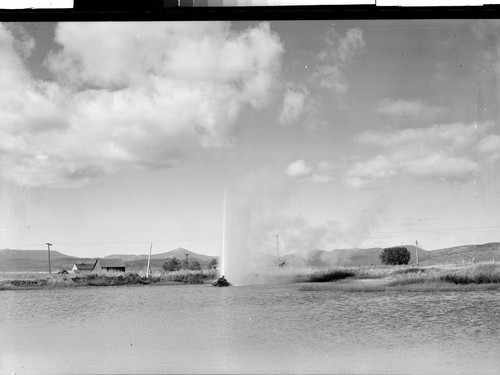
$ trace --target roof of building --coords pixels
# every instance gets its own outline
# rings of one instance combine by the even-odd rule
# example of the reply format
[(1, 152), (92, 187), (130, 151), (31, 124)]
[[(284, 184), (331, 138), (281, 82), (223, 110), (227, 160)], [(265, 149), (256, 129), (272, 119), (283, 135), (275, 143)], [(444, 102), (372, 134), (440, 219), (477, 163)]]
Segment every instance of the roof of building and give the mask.
[(101, 267), (104, 268), (124, 268), (125, 266), (125, 264), (122, 259), (103, 259), (101, 258), (97, 261), (99, 261)]
[(79, 270), (93, 270), (95, 263), (95, 262), (93, 263), (75, 263), (76, 269)]

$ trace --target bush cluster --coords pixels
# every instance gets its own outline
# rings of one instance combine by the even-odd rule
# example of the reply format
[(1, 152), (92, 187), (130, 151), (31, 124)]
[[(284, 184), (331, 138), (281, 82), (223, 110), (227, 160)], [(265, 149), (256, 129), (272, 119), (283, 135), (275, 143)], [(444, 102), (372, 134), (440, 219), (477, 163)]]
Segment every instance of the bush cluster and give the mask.
[(382, 264), (389, 265), (399, 265), (408, 264), (410, 260), (411, 255), (407, 248), (398, 246), (396, 247), (384, 248), (380, 256)]
[(159, 277), (148, 278), (142, 277), (135, 273), (129, 273), (122, 275), (108, 275), (88, 274), (82, 277), (76, 277), (72, 278), (72, 281), (78, 284), (83, 284), (93, 286), (108, 286), (123, 285), (148, 284), (161, 281)]
[(335, 281), (343, 279), (350, 277), (355, 276), (355, 273), (351, 271), (345, 270), (333, 270), (335, 271), (330, 271), (319, 273), (315, 273), (311, 275), (309, 275), (309, 281), (312, 282), (328, 282)]

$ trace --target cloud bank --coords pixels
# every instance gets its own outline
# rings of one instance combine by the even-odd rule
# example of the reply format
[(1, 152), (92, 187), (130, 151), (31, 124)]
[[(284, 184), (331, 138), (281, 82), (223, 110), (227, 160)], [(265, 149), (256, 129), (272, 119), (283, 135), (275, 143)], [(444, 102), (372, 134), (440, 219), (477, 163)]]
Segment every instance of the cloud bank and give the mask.
[(153, 23), (62, 23), (57, 26), (55, 40), (61, 48), (48, 54), (45, 64), (56, 80), (46, 81), (35, 79), (26, 67), (25, 60), (34, 46), (34, 40), (22, 30), (0, 25), (0, 113), (0, 171), (2, 178), (21, 185), (62, 187), (79, 186), (92, 182), (101, 176), (131, 167), (154, 168), (170, 168), (185, 159), (193, 150), (222, 146), (243, 107), (248, 106), (257, 110), (264, 107), (273, 93), (284, 47), (267, 22), (240, 32), (231, 31), (229, 23), (202, 22), (190, 23)]
[(343, 37), (332, 28), (328, 33), (326, 39), (327, 47), (320, 52), (317, 56), (318, 66), (313, 75), (313, 79), (318, 82), (321, 87), (331, 90), (339, 94), (345, 94), (349, 87), (349, 82), (345, 77), (343, 71), (346, 66), (351, 63), (355, 56), (366, 50), (366, 43), (363, 38), (363, 30), (360, 28), (350, 28)]
[(333, 28), (328, 31), (325, 40), (326, 45), (315, 57), (316, 65), (305, 83), (289, 82), (285, 85), (283, 101), (278, 120), (280, 124), (290, 125), (300, 121), (308, 127), (313, 128), (320, 124), (327, 123), (318, 117), (318, 109), (324, 100), (320, 94), (316, 93), (318, 87), (340, 95), (345, 94), (349, 88), (349, 81), (345, 76), (344, 72), (355, 57), (366, 51), (366, 44), (363, 38), (363, 30), (359, 28), (350, 28), (344, 36), (338, 33)]
[(455, 123), (414, 129), (406, 129), (388, 132), (384, 131), (365, 131), (356, 138), (357, 143), (375, 152), (376, 156), (354, 163), (347, 172), (345, 180), (351, 187), (360, 187), (376, 180), (405, 174), (418, 178), (445, 181), (467, 181), (477, 172), (483, 168), (486, 161), (494, 161), (500, 158), (500, 153), (496, 147), (500, 141), (500, 136), (488, 134), (491, 124), (486, 123), (474, 124)]
[(349, 187), (358, 188), (382, 180), (404, 175), (418, 179), (445, 182), (467, 182), (479, 173), (493, 166), (500, 158), (500, 135), (490, 133), (494, 128), (491, 122), (470, 124), (458, 123), (439, 125), (422, 128), (414, 128), (386, 131), (365, 131), (355, 137), (355, 144), (363, 149), (363, 153), (371, 155), (360, 159), (360, 151), (354, 153), (350, 163), (343, 161), (339, 162), (323, 161), (313, 167), (306, 161), (299, 159), (293, 162), (286, 168), (285, 173), (294, 180), (316, 183), (326, 183), (340, 180)]
[(418, 121), (435, 119), (445, 112), (444, 108), (426, 103), (420, 100), (407, 100), (386, 98), (378, 103), (376, 106), (376, 111), (381, 115), (387, 117), (393, 121), (404, 121), (408, 120), (413, 121), (418, 120)]
[(326, 161), (319, 162), (315, 168), (311, 167), (308, 163), (301, 159), (298, 159), (286, 167), (285, 173), (290, 177), (298, 180), (305, 181), (310, 181), (314, 183), (324, 183), (328, 182), (333, 181), (334, 177), (333, 176), (334, 165), (330, 162)]
[(301, 85), (288, 84), (284, 95), (283, 104), (279, 117), (279, 122), (286, 125), (294, 122), (298, 120), (303, 115), (311, 110), (310, 95), (311, 95), (308, 89)]

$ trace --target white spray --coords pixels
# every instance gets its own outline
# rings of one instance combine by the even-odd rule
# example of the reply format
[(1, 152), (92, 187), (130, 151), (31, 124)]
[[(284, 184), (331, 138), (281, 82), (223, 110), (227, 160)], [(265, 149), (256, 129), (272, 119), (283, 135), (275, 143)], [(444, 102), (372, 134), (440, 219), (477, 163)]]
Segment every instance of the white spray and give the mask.
[(226, 258), (225, 254), (226, 248), (225, 250), (226, 244), (226, 225), (227, 193), (227, 187), (225, 187), (224, 190), (223, 204), (222, 229), (222, 248), (220, 262), (220, 275), (221, 277), (225, 275), (225, 270)]

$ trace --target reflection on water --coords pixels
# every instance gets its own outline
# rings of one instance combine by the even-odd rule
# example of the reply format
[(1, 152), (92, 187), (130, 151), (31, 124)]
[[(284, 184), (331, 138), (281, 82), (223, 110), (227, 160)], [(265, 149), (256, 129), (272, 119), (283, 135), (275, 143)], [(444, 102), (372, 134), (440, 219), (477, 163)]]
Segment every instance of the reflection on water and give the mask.
[(0, 312), (0, 373), (10, 373), (303, 373), (475, 373), (500, 374), (500, 292), (397, 292), (375, 293), (305, 292), (294, 284), (217, 288), (207, 286), (164, 286), (88, 288), (30, 291), (3, 291)]

